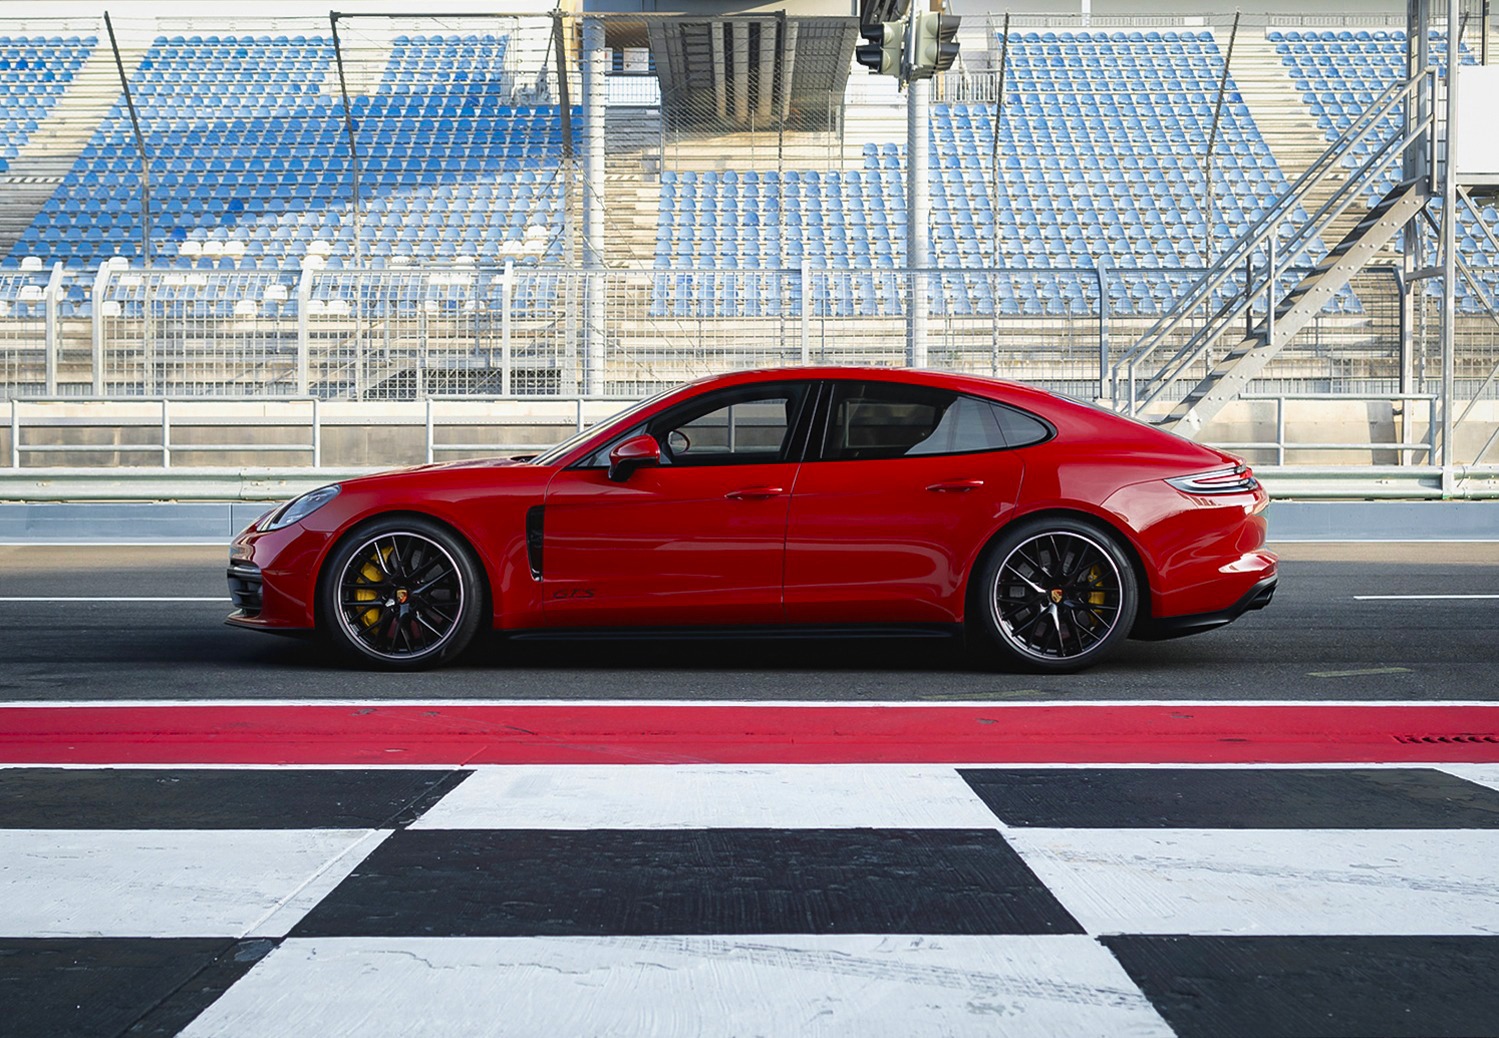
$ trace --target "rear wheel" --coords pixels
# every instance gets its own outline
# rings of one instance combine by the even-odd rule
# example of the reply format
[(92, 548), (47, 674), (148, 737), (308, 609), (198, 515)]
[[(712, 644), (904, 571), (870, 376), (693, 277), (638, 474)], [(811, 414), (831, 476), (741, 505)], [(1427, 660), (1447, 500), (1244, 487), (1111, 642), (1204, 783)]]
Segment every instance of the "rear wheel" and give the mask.
[(1107, 657), (1130, 632), (1138, 608), (1139, 588), (1133, 567), (1116, 537), (1086, 522), (1057, 516), (1023, 523), (1001, 535), (980, 570), (970, 623), (978, 628), (983, 640), (1009, 663), (1044, 672), (1069, 672), (1088, 667)]
[(320, 627), (329, 639), (350, 656), (388, 669), (411, 670), (441, 665), (458, 656), (468, 646), (480, 624), (483, 600), (482, 577), (469, 549), (445, 527), (420, 517), (400, 516), (368, 523), (336, 549), (324, 567), (319, 588)]

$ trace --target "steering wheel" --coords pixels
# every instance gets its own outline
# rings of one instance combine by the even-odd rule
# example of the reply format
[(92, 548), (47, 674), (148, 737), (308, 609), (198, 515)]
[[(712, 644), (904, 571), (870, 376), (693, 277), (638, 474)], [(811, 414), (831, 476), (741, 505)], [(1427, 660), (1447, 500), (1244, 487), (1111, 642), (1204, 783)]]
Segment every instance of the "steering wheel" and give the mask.
[(673, 430), (667, 434), (667, 447), (671, 454), (678, 455), (687, 453), (691, 447), (691, 442), (688, 436), (680, 430)]

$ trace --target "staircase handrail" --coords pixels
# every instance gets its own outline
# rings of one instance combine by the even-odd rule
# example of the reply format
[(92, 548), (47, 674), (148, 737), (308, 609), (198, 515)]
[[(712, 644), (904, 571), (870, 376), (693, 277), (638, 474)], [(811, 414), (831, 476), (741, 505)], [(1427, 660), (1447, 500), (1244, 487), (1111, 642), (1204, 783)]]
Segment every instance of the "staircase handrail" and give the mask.
[[(1132, 380), (1141, 362), (1207, 298), (1211, 297), (1237, 270), (1244, 257), (1264, 247), (1306, 193), (1340, 165), (1342, 157), (1365, 139), (1394, 108), (1408, 98), (1429, 74), (1424, 72), (1407, 80), (1392, 83), (1344, 131), (1219, 257), (1186, 292), (1174, 302), (1172, 310), (1158, 319), (1133, 346), (1119, 357), (1115, 365), (1115, 384), (1121, 379)], [(1413, 138), (1420, 130), (1402, 131), (1395, 136), (1401, 139)], [(1136, 409), (1131, 401), (1131, 414)]]
[[(1244, 290), (1224, 301), (1208, 321), (1143, 383), (1144, 389), (1137, 391), (1132, 380), (1130, 401), (1135, 409), (1148, 407), (1183, 370), (1199, 360), (1221, 334), (1221, 326), (1236, 319), (1252, 301), (1260, 296), (1271, 277), (1296, 266), (1288, 263), (1277, 271), (1265, 270), (1263, 282), (1247, 278)], [(1407, 134), (1398, 132), (1374, 149), (1366, 160), (1323, 204), (1314, 216), (1297, 225), (1291, 236), (1277, 246), (1277, 254), (1292, 258), (1304, 252), (1319, 230), (1339, 217), (1360, 194), (1366, 177), (1379, 170), (1393, 148), (1403, 141)], [(1292, 304), (1287, 296), (1274, 300), (1276, 319), (1286, 314)], [(1250, 334), (1259, 334), (1268, 322), (1263, 322)]]

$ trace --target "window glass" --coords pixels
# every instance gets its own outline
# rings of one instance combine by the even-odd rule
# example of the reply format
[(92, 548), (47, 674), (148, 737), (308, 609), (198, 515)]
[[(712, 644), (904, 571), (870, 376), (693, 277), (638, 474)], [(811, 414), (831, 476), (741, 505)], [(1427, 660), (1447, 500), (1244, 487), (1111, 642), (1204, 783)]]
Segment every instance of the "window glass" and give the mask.
[(785, 456), (799, 407), (808, 389), (802, 384), (758, 386), (718, 394), (688, 407), (675, 409), (648, 424), (648, 429), (661, 445), (663, 464), (690, 466), (778, 462)]
[(1050, 428), (1036, 417), (1001, 404), (992, 404), (992, 410), (1002, 433), (1005, 444), (1010, 447), (1019, 447), (1041, 442), (1049, 438), (1051, 434)]
[(1006, 445), (997, 418), (988, 402), (938, 389), (885, 383), (836, 383), (823, 447), (825, 460), (861, 460), (974, 452), (1000, 449)]

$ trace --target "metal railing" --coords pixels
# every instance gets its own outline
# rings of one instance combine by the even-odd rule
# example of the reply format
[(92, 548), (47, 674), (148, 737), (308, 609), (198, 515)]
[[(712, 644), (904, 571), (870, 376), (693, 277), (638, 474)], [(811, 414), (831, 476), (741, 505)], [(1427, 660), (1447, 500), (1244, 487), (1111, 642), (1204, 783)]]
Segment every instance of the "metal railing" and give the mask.
[[(1404, 455), (1424, 455), (1428, 463), (1436, 457), (1439, 423), (1437, 408), (1438, 395), (1429, 393), (1400, 393), (1352, 394), (1303, 392), (1299, 393), (1261, 393), (1243, 394), (1239, 399), (1251, 403), (1268, 402), (1274, 407), (1275, 438), (1243, 441), (1217, 440), (1213, 445), (1234, 452), (1257, 451), (1273, 452), (1276, 466), (1286, 466), (1288, 452), (1329, 451), (1377, 454), (1392, 452), (1405, 461)], [(1391, 425), (1397, 417), (1408, 438), (1388, 442), (1371, 439), (1358, 442), (1296, 439), (1288, 435), (1287, 403), (1296, 401), (1334, 403), (1386, 403), (1400, 407), (1391, 406)], [(1425, 404), (1425, 414), (1419, 419), (1410, 413), (1410, 404)], [(1424, 430), (1422, 439), (1415, 441), (1410, 435), (1419, 429)]]
[[(353, 406), (330, 414), (330, 406), (317, 398), (160, 399), (67, 397), (9, 400), (9, 468), (19, 471), (49, 466), (56, 457), (79, 466), (127, 469), (144, 466), (168, 470), (179, 466), (178, 457), (190, 454), (193, 467), (246, 464), (245, 454), (296, 457), (299, 462), (278, 462), (316, 469), (324, 465), (324, 442), (330, 430), (415, 430), (421, 435), (415, 443), (420, 455), (403, 460), (432, 462), (443, 457), (537, 453), (634, 402), (634, 398), (484, 397), (432, 398), (406, 405)], [(359, 467), (387, 467), (402, 460), (368, 458)], [(479, 438), (475, 433), (495, 429), (501, 435)], [(216, 438), (219, 430), (236, 433), (233, 439)], [(262, 439), (247, 435), (254, 429), (266, 432)]]

